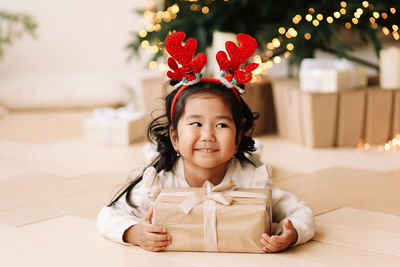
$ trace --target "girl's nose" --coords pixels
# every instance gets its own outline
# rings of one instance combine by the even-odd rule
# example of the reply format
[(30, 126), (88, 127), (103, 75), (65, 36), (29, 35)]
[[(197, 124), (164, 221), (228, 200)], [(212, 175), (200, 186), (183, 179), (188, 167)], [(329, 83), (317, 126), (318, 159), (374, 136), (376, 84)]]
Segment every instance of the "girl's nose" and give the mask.
[(215, 138), (214, 127), (210, 126), (204, 126), (202, 127), (201, 136), (201, 140), (204, 141), (215, 141)]

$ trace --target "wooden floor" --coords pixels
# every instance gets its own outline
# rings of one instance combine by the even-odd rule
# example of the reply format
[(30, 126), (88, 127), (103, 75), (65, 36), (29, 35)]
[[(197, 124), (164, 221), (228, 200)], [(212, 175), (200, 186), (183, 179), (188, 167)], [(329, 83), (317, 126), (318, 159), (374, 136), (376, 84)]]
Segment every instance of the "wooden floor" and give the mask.
[(95, 218), (100, 207), (107, 202), (125, 181), (130, 171), (144, 164), (143, 148), (145, 141), (129, 146), (113, 146), (88, 144), (83, 138), (82, 120), (90, 114), (85, 111), (67, 112), (13, 113), (0, 117), (0, 266), (207, 266), (260, 266), (273, 265), (288, 266), (400, 266), (400, 151), (380, 151), (374, 148), (366, 151), (352, 148), (340, 149), (309, 149), (273, 136), (259, 136), (262, 146), (261, 158), (272, 166), (275, 184), (286, 190), (293, 192), (309, 203), (316, 216), (317, 232), (313, 241), (278, 254), (257, 254), (170, 252), (154, 253), (145, 251), (138, 247), (115, 244), (99, 235), (95, 227)]

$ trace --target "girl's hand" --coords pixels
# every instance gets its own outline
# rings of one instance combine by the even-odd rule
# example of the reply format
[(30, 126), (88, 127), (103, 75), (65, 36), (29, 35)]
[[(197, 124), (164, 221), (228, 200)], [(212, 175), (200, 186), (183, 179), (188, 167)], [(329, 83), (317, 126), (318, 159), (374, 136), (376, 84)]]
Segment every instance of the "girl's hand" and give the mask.
[(270, 236), (266, 233), (262, 234), (262, 237), (261, 242), (264, 246), (263, 250), (268, 253), (281, 251), (285, 249), (289, 246), (297, 242), (298, 236), (298, 234), (292, 223), (289, 219), (285, 219), (281, 232), (278, 236), (276, 235)]
[(143, 218), (142, 222), (127, 229), (123, 236), (123, 240), (134, 245), (138, 245), (144, 249), (150, 251), (163, 251), (171, 242), (171, 238), (164, 227), (155, 226), (151, 224), (151, 219), (153, 211), (153, 207), (148, 210)]

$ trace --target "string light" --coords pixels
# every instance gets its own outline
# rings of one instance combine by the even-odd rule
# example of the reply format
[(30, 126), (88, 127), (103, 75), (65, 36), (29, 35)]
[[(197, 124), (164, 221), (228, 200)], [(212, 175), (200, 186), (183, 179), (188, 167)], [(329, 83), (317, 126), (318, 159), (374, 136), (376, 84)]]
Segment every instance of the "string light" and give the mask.
[(268, 49), (272, 50), (276, 47), (271, 43), (268, 43), (267, 46)]
[(375, 18), (371, 17), (370, 16), (369, 20), (371, 24), (375, 23)]
[(272, 57), (274, 53), (272, 52), (274, 51), (268, 50), (266, 52), (266, 56), (270, 58), (271, 57)]
[(294, 24), (298, 24), (301, 20), (303, 18), (299, 15), (296, 15), (295, 18), (294, 16), (292, 20)]
[(319, 21), (315, 19), (314, 18), (313, 22), (312, 22), (315, 27), (319, 25)]
[(391, 9), (390, 7), (390, 12), (393, 14), (397, 13), (396, 12), (396, 10), (393, 6)]
[(146, 37), (147, 35), (147, 31), (145, 30), (140, 30), (139, 32), (139, 36), (142, 38)]
[(278, 30), (278, 31), (280, 34), (284, 34), (286, 31), (284, 27), (280, 27)]
[(333, 14), (335, 18), (338, 18), (336, 19), (340, 18), (341, 14), (337, 11), (335, 12), (333, 13), (335, 14)]
[(284, 53), (284, 57), (287, 59), (290, 58), (291, 54), (289, 51), (287, 51)]
[(315, 9), (314, 8), (310, 8), (308, 9), (309, 13), (313, 14), (315, 11)]
[(368, 1), (363, 1), (362, 4), (364, 8), (367, 8), (369, 5)]
[(286, 46), (287, 50), (292, 51), (294, 49), (294, 45), (292, 43), (288, 43)]
[(377, 19), (379, 18), (380, 14), (377, 12), (373, 12), (373, 16)]
[(399, 27), (396, 25), (392, 25), (393, 32), (394, 31), (398, 31)]
[(347, 3), (343, 1), (340, 3), (341, 7), (345, 8), (347, 5)]
[(332, 23), (333, 22), (333, 18), (330, 16), (328, 16), (327, 19), (326, 19), (328, 23)]
[(356, 18), (352, 18), (353, 25), (354, 24), (358, 24), (358, 19)]
[(306, 40), (310, 40), (311, 38), (311, 34), (310, 33), (306, 33), (304, 36), (304, 37)]
[(320, 21), (324, 20), (323, 19), (323, 15), (321, 14), (319, 14), (315, 17)]
[(387, 27), (383, 27), (382, 30), (385, 35), (388, 35), (390, 32), (388, 28)]
[(381, 15), (381, 16), (383, 19), (387, 19), (388, 16), (387, 13), (383, 12)]
[(206, 6), (204, 6), (201, 11), (202, 11), (203, 14), (205, 14), (209, 13), (209, 8)]
[(282, 63), (281, 62), (281, 57), (277, 56), (275, 57), (273, 58), (275, 59), (273, 59), (276, 64)]
[(313, 16), (311, 14), (307, 14), (305, 18), (306, 18), (306, 20), (310, 22), (311, 20), (312, 22)]
[(149, 68), (153, 69), (157, 67), (157, 65), (156, 61), (150, 61), (148, 65), (149, 67)]
[(351, 23), (350, 22), (346, 22), (345, 25), (346, 28), (349, 29), (351, 28)]
[(272, 41), (272, 45), (276, 48), (280, 46), (281, 45), (280, 41), (276, 38), (275, 37)]
[(341, 7), (340, 12), (343, 16), (344, 15), (346, 14), (346, 9), (342, 8)]

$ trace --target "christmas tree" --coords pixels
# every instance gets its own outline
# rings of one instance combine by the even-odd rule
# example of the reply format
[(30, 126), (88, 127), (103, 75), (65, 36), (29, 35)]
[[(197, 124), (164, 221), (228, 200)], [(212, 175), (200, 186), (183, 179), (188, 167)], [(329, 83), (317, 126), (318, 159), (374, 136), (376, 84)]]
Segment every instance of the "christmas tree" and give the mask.
[(126, 47), (135, 54), (141, 46), (154, 55), (148, 66), (153, 67), (157, 66), (156, 60), (165, 54), (163, 47), (163, 41), (171, 32), (182, 31), (186, 33), (186, 38), (192, 37), (196, 38), (198, 45), (196, 53), (205, 52), (207, 47), (211, 45), (214, 32), (247, 33), (255, 37), (259, 43), (260, 51), (256, 61), (260, 61), (262, 69), (267, 69), (280, 62), (282, 56), (288, 59), (289, 64), (299, 65), (304, 58), (313, 57), (316, 50), (321, 50), (364, 64), (377, 70), (378, 66), (351, 56), (354, 47), (341, 38), (341, 34), (345, 31), (351, 31), (351, 34), (358, 34), (362, 41), (366, 43), (371, 42), (378, 56), (381, 48), (381, 36), (391, 35), (394, 40), (400, 40), (399, 31), (400, 17), (398, 13), (400, 8), (398, 0), (364, 1), (349, 0), (343, 1), (320, 0), (316, 1), (295, 1), (283, 0), (279, 1), (265, 0), (203, 0), (177, 1), (165, 0), (158, 4), (148, 1), (146, 10), (139, 11), (148, 19), (149, 23), (146, 28), (134, 34), (132, 42)]

